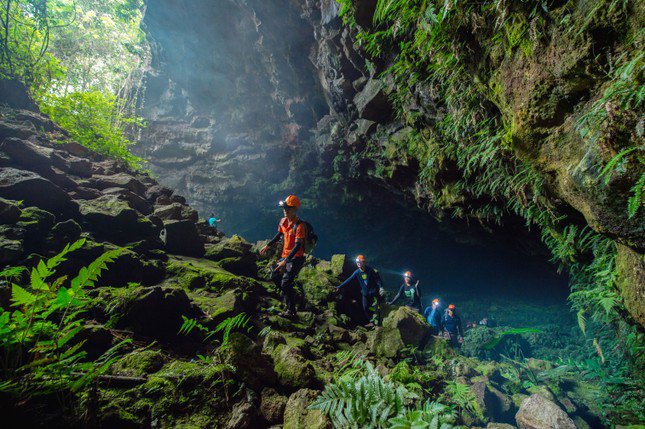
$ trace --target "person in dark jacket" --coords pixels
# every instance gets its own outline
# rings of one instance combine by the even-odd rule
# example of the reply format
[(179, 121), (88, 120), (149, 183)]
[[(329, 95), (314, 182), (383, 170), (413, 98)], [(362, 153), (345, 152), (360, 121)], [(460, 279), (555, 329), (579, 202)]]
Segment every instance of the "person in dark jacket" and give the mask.
[(420, 311), (421, 305), (420, 295), (418, 287), (419, 282), (417, 280), (415, 283), (411, 272), (407, 271), (404, 275), (404, 281), (395, 297), (387, 304), (392, 305), (402, 296), (404, 296), (404, 305), (416, 311)]
[(439, 335), (443, 329), (442, 320), (442, 307), (440, 303), (439, 299), (435, 298), (432, 302), (432, 305), (427, 307), (424, 311), (424, 316), (432, 328), (432, 335)]
[(365, 327), (374, 327), (373, 318), (376, 309), (376, 321), (379, 327), (381, 323), (380, 316), (380, 310), (381, 296), (380, 291), (383, 286), (381, 278), (377, 270), (367, 265), (364, 255), (358, 255), (356, 259), (356, 264), (358, 268), (353, 274), (337, 287), (338, 292), (342, 291), (345, 287), (351, 284), (358, 284), (361, 291), (363, 315), (365, 319)]
[(455, 304), (450, 304), (446, 310), (443, 317), (442, 322), (443, 328), (447, 335), (453, 347), (459, 347), (462, 342), (463, 344), (463, 330), (462, 323), (460, 318), (457, 314)]

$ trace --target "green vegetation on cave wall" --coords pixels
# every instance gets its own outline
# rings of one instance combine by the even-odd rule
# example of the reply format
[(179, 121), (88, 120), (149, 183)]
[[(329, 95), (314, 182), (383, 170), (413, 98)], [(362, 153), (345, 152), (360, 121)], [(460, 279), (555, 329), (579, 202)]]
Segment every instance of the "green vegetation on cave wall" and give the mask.
[[(642, 373), (643, 282), (644, 216), (642, 193), (645, 177), (642, 139), (645, 56), (642, 52), (644, 4), (631, 1), (452, 1), (342, 0), (340, 14), (351, 32), (354, 49), (366, 59), (365, 67), (373, 85), (379, 85), (392, 103), (396, 126), (363, 133), (364, 144), (341, 149), (333, 164), (336, 178), (351, 176), (358, 158), (372, 160), (365, 173), (414, 198), (419, 206), (438, 215), (474, 218), (485, 223), (501, 223), (507, 215), (521, 215), (529, 228), (538, 228), (555, 262), (571, 273), (571, 304), (598, 360), (611, 360), (616, 366), (631, 365), (635, 373)], [(401, 171), (414, 175), (413, 181), (401, 180)]]

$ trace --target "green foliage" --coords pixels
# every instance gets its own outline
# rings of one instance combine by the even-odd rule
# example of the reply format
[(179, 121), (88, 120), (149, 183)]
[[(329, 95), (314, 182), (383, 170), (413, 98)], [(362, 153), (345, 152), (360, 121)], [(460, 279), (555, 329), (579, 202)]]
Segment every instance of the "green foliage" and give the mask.
[(311, 409), (320, 410), (330, 418), (335, 427), (372, 428), (383, 428), (388, 427), (387, 422), (389, 418), (401, 415), (405, 410), (405, 404), (415, 397), (402, 386), (398, 386), (394, 383), (383, 380), (371, 363), (364, 361), (363, 365), (364, 373), (347, 374), (339, 378), (336, 382), (328, 384), (320, 395), (309, 407)]
[(142, 17), (143, 3), (139, 0), (62, 0), (51, 2), (36, 0), (1, 0), (0, 5), (1, 24), (0, 29), (0, 78), (16, 78), (25, 83), (42, 110), (81, 144), (102, 154), (122, 160), (132, 167), (141, 168), (141, 160), (129, 152), (130, 142), (126, 135), (135, 131), (143, 123), (134, 114), (145, 66), (149, 60), (149, 48), (139, 24)]
[(466, 411), (482, 419), (483, 419), (483, 414), (481, 409), (478, 404), (474, 395), (470, 389), (469, 386), (458, 382), (450, 381), (446, 384), (444, 396), (448, 402), (457, 406), (457, 409), (460, 413)]
[(483, 345), (484, 348), (488, 350), (494, 349), (502, 340), (505, 336), (510, 335), (515, 335), (531, 333), (541, 333), (542, 331), (538, 329), (530, 328), (513, 328), (500, 333)]
[(47, 114), (58, 124), (69, 132), (71, 138), (86, 147), (109, 157), (121, 160), (133, 168), (142, 168), (143, 160), (130, 152), (130, 147), (133, 143), (126, 137), (125, 127), (140, 127), (144, 125), (141, 118), (123, 116), (119, 111), (117, 97), (97, 91), (90, 92), (74, 92), (64, 96), (47, 95), (43, 99), (41, 105), (43, 112)]
[(454, 411), (445, 405), (435, 402), (428, 401), (419, 409), (410, 409), (405, 411), (403, 415), (392, 418), (388, 421), (388, 428), (393, 429), (415, 429), (419, 428), (438, 429), (445, 429), (458, 428), (454, 424), (456, 421), (456, 415)]
[(183, 322), (178, 332), (179, 334), (188, 335), (196, 328), (205, 334), (204, 340), (206, 340), (218, 333), (222, 333), (221, 345), (224, 346), (228, 344), (229, 335), (233, 330), (250, 331), (251, 327), (249, 324), (250, 318), (243, 312), (235, 316), (227, 318), (221, 322), (212, 330), (193, 319), (182, 316)]
[(85, 353), (82, 349), (83, 343), (76, 338), (83, 328), (85, 320), (81, 317), (91, 301), (85, 291), (93, 286), (107, 266), (120, 255), (122, 248), (106, 252), (88, 266), (81, 268), (77, 275), (70, 280), (65, 276), (54, 278), (58, 266), (67, 259), (68, 255), (83, 246), (86, 240), (82, 239), (74, 243), (69, 244), (57, 255), (45, 261), (41, 260), (30, 272), (27, 285), (18, 284), (18, 273), (26, 270), (8, 269), (2, 274), (11, 273), (11, 301), (12, 311), (0, 310), (0, 347), (3, 357), (0, 361), (0, 367), (2, 371), (3, 387), (19, 395), (44, 394), (68, 390), (75, 391), (82, 388), (107, 369), (114, 362), (116, 351), (123, 343), (111, 349), (95, 362), (85, 362)]

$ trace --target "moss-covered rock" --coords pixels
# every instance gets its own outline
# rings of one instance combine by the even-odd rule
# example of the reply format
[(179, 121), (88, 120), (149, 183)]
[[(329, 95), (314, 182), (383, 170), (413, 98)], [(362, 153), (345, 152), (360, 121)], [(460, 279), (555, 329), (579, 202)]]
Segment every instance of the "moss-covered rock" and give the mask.
[(319, 394), (319, 392), (311, 389), (300, 389), (289, 397), (284, 414), (284, 422), (283, 429), (332, 429), (331, 421), (319, 410), (310, 410), (307, 408)]
[(188, 289), (197, 289), (199, 288), (211, 290), (217, 292), (227, 289), (241, 288), (245, 290), (259, 287), (257, 283), (251, 279), (245, 278), (231, 273), (223, 269), (216, 263), (208, 260), (186, 257), (179, 258), (171, 257), (167, 265), (167, 270), (181, 287)]
[(619, 244), (616, 260), (616, 285), (622, 296), (626, 307), (633, 318), (643, 327), (645, 327), (645, 255), (637, 252), (628, 247)]
[(317, 307), (323, 306), (324, 304), (333, 299), (335, 291), (335, 286), (336, 282), (333, 276), (323, 271), (319, 270), (314, 267), (306, 266), (301, 270), (297, 279), (302, 284), (304, 292), (305, 298), (307, 301)]
[(218, 323), (227, 318), (235, 316), (245, 310), (248, 310), (247, 305), (246, 294), (237, 289), (227, 291), (220, 295), (215, 294), (207, 291), (201, 290), (191, 291), (187, 293), (190, 298), (204, 313), (207, 317), (211, 319), (213, 323)]
[(390, 327), (379, 327), (367, 333), (366, 347), (374, 356), (385, 358), (394, 358), (398, 356), (401, 350), (405, 345), (402, 340), (400, 331), (398, 329)]
[(341, 254), (332, 255), (331, 262), (331, 272), (334, 276), (340, 280), (343, 280), (349, 277), (353, 272), (356, 269), (354, 263), (347, 255)]
[(261, 393), (260, 414), (270, 423), (277, 423), (282, 422), (284, 413), (288, 399), (286, 396), (281, 395), (272, 388), (264, 388)]
[(257, 391), (261, 390), (263, 387), (275, 385), (277, 378), (270, 358), (263, 354), (261, 348), (247, 336), (238, 332), (232, 332), (225, 350), (226, 362), (235, 367), (235, 372), (236, 376), (243, 380), (248, 386)]
[(389, 329), (395, 329), (399, 331), (401, 339), (405, 345), (421, 346), (428, 338), (430, 334), (430, 328), (423, 316), (406, 306), (403, 306), (392, 312), (383, 320), (383, 327)]
[(315, 373), (311, 364), (303, 355), (302, 351), (297, 347), (290, 346), (287, 344), (278, 344), (275, 348), (272, 353), (274, 364), (274, 368), (279, 380), (280, 384), (294, 388), (301, 388), (309, 386), (313, 381)]
[(162, 352), (157, 350), (143, 350), (139, 351), (135, 351), (125, 355), (112, 365), (110, 369), (112, 374), (136, 377), (139, 377), (154, 373), (160, 370), (163, 366), (166, 358)]
[(210, 245), (206, 247), (205, 258), (214, 261), (219, 261), (228, 258), (237, 258), (249, 254), (253, 254), (252, 249), (252, 244), (248, 242), (238, 235), (234, 235), (229, 238), (225, 238), (216, 244)]

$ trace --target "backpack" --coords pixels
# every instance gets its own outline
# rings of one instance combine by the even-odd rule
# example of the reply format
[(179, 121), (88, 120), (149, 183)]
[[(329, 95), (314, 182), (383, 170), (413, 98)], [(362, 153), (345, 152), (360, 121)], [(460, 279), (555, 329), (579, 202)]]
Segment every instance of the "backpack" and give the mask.
[(318, 241), (318, 237), (315, 232), (313, 226), (309, 222), (299, 219), (294, 226), (294, 236), (296, 233), (297, 228), (301, 223), (304, 225), (305, 229), (304, 252), (307, 253), (311, 253), (315, 247)]

